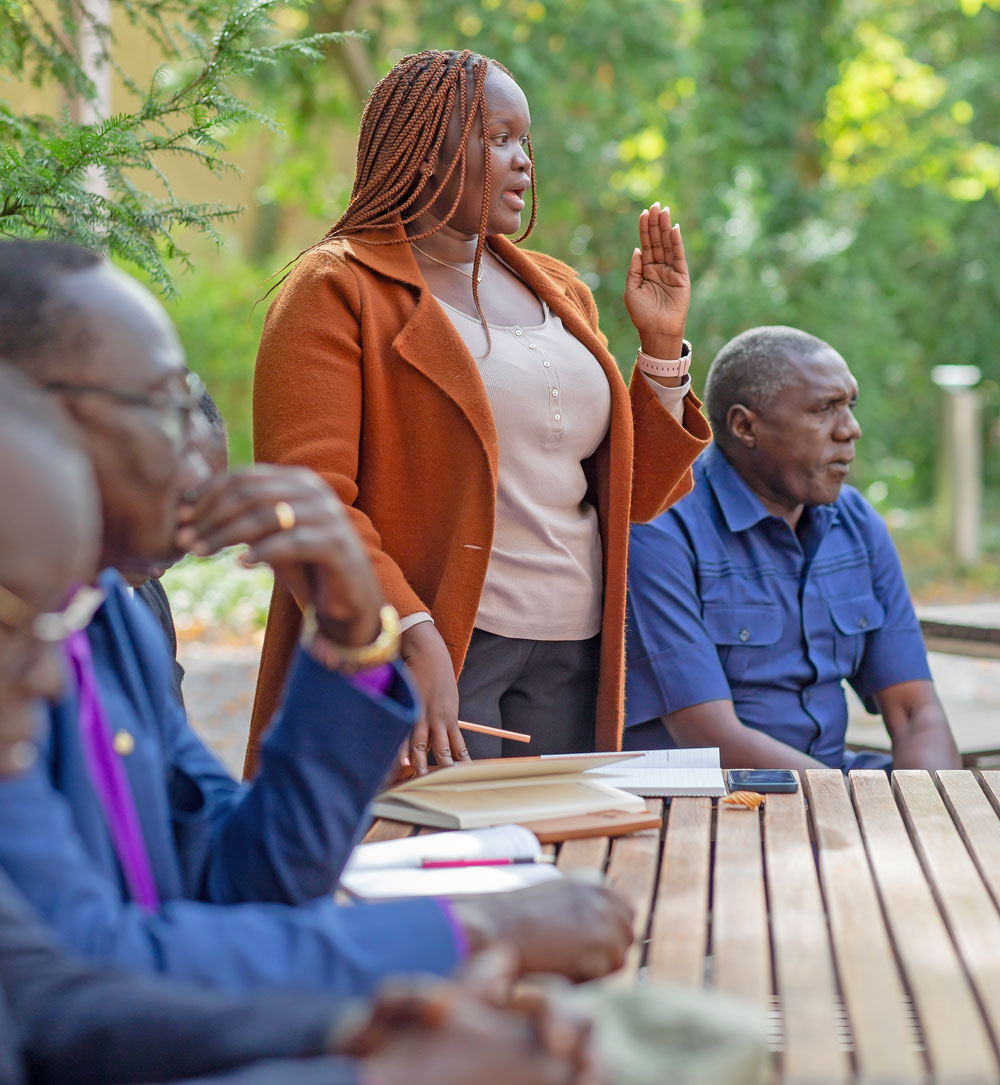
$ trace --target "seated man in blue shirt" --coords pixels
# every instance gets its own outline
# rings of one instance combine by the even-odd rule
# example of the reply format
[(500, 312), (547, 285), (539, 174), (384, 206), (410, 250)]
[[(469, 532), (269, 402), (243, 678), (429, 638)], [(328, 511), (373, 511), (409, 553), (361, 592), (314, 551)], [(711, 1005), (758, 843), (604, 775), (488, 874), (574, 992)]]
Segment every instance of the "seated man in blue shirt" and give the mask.
[[(695, 491), (651, 523), (631, 528), (629, 578), (625, 749), (718, 745), (724, 767), (889, 767), (935, 769), (959, 766), (959, 758), (930, 677), (921, 634), (886, 524), (856, 490), (844, 484), (861, 430), (854, 416), (858, 388), (843, 358), (826, 343), (800, 330), (779, 326), (750, 329), (724, 345), (709, 370), (705, 398), (715, 440), (695, 465)], [(870, 709), (880, 711), (892, 741), (892, 755), (845, 753), (847, 710), (841, 679), (847, 679)]]
[[(66, 944), (93, 958), (235, 991), (277, 985), (367, 995), (382, 976), (396, 972), (449, 973), (467, 952), (498, 938), (512, 941), (523, 968), (589, 978), (619, 966), (631, 935), (629, 906), (603, 888), (559, 882), (487, 900), (410, 900), (341, 908), (331, 895), (373, 797), (417, 715), (405, 668), (393, 661), (381, 689), (369, 689), (346, 674), (358, 646), (384, 644), (387, 621), (373, 570), (339, 500), (317, 476), (307, 470), (264, 465), (210, 481), (193, 432), (200, 418), (175, 332), (160, 304), (139, 284), (83, 249), (37, 242), (0, 243), (0, 353), (63, 405), (78, 425), (97, 478), (104, 518), (99, 585), (106, 597), (83, 636), (71, 641), (78, 688), (52, 707), (38, 763), (19, 779), (0, 782), (0, 865)], [(143, 572), (174, 559), (179, 548), (204, 554), (238, 543), (250, 544), (249, 556), (267, 562), (317, 618), (314, 638), (296, 651), (280, 712), (265, 742), (260, 774), (249, 786), (235, 782), (192, 730), (172, 688), (169, 650), (149, 610), (129, 596), (120, 572)], [(107, 727), (93, 725), (103, 709)]]

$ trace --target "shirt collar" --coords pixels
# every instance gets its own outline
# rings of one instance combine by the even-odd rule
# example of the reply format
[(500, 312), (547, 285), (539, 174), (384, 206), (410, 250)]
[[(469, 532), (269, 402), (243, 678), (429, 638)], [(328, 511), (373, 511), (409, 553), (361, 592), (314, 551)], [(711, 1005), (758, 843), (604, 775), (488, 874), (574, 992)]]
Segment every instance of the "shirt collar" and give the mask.
[[(702, 455), (705, 479), (712, 489), (729, 530), (734, 533), (745, 531), (772, 516), (714, 442)], [(837, 518), (836, 505), (822, 505), (804, 510), (803, 515), (808, 513), (812, 528), (822, 536)]]
[(729, 462), (717, 445), (713, 442), (703, 455), (705, 478), (713, 491), (729, 530), (735, 533), (747, 530), (772, 515)]

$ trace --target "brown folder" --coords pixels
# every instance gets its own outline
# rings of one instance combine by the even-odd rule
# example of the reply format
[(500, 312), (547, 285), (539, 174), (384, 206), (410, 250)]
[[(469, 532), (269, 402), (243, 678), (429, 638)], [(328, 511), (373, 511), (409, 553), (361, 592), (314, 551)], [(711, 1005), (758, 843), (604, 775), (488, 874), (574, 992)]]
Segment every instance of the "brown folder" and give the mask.
[(660, 828), (662, 818), (646, 810), (638, 811), (606, 810), (572, 816), (521, 823), (536, 835), (541, 843), (556, 843), (570, 839), (607, 836), (617, 836), (645, 829)]

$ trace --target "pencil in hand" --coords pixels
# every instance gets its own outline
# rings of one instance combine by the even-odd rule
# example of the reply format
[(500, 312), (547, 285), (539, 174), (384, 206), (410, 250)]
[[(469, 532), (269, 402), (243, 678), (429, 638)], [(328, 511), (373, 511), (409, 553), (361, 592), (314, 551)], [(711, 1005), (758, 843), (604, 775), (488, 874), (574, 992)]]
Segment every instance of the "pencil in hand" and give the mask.
[(463, 730), (530, 744), (531, 736), (526, 734), (459, 720), (457, 725)]

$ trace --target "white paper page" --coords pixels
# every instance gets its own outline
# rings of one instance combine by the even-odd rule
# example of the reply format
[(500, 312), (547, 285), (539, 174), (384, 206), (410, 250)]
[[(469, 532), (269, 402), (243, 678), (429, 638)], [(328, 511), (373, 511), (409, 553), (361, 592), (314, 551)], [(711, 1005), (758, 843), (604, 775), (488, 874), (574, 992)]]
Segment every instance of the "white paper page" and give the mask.
[(522, 863), (505, 866), (488, 866), (430, 870), (410, 868), (397, 868), (389, 870), (369, 870), (345, 871), (341, 879), (341, 886), (353, 895), (366, 899), (378, 899), (423, 896), (457, 896), (511, 891), (561, 877), (560, 872), (550, 863)]
[(719, 749), (712, 747), (646, 751), (635, 760), (588, 770), (587, 775), (592, 775), (611, 785), (640, 795), (725, 793), (725, 783), (721, 772)]
[(408, 793), (404, 798), (415, 807), (447, 812), (461, 818), (468, 827), (567, 816), (604, 809), (642, 809), (642, 803), (612, 786), (609, 782), (587, 773), (565, 777), (536, 788), (527, 788), (499, 783), (495, 786), (469, 790), (449, 788)]
[(480, 858), (532, 858), (541, 854), (541, 846), (533, 833), (521, 826), (509, 824), (483, 829), (435, 833), (360, 845), (354, 849), (345, 868), (346, 873), (401, 867), (418, 868), (424, 860), (450, 860)]

